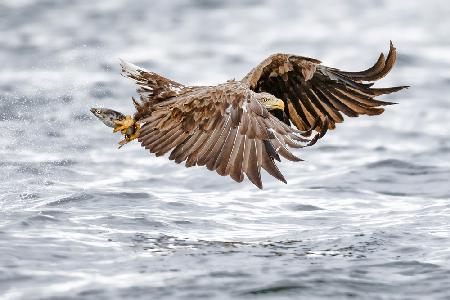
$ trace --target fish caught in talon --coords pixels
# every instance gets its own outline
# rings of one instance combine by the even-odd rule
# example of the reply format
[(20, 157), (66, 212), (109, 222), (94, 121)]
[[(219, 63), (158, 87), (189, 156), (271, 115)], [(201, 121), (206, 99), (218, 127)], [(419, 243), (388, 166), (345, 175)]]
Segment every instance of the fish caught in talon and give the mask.
[(119, 112), (115, 111), (111, 109), (101, 108), (91, 108), (91, 112), (105, 124), (106, 126), (114, 128), (112, 132), (120, 132), (125, 136), (124, 139), (119, 142), (119, 148), (133, 140), (139, 138), (139, 131), (141, 126), (129, 115), (125, 115)]

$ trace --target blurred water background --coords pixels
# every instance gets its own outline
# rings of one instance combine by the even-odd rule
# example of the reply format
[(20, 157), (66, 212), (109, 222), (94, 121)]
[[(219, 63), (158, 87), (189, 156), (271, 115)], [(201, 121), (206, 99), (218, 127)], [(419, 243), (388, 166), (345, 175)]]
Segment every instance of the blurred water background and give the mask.
[[(192, 1), (99, 1), (1, 0), (0, 7), (0, 299), (232, 299), (345, 298), (398, 299), (450, 299), (450, 17), (449, 1), (278, 1), (274, 0)], [(122, 58), (185, 84), (217, 84), (231, 78), (240, 79), (255, 65), (273, 52), (284, 52), (319, 58), (326, 65), (357, 71), (372, 65), (381, 51), (387, 52), (390, 38), (399, 50), (397, 66), (379, 86), (411, 84), (411, 89), (382, 98), (400, 103), (379, 116), (348, 119), (313, 147), (296, 152), (307, 162), (280, 164), (289, 184), (285, 185), (266, 175), (262, 192), (247, 181), (239, 184), (198, 167), (187, 169), (163, 158), (155, 158), (135, 143), (116, 150), (119, 137), (90, 115), (90, 106), (110, 107), (126, 113), (132, 113), (131, 95), (135, 95), (133, 83), (119, 75), (118, 58)]]

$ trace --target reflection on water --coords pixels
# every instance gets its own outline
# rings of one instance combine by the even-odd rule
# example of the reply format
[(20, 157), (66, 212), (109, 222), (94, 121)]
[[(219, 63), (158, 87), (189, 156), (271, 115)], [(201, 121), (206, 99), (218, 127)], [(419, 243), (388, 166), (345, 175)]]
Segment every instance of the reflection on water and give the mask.
[[(5, 1), (0, 4), (0, 65), (0, 177), (0, 288), (5, 299), (53, 298), (96, 299), (131, 298), (153, 299), (244, 298), (259, 296), (276, 299), (303, 296), (308, 299), (324, 297), (445, 298), (450, 296), (449, 234), (450, 160), (449, 123), (450, 41), (448, 36), (450, 4), (436, 0), (425, 6), (421, 2), (349, 1), (336, 7), (333, 1), (176, 1), (152, 3), (141, 1)], [(391, 38), (399, 50), (398, 64), (382, 85), (411, 85), (411, 89), (384, 98), (401, 104), (389, 107), (384, 115), (347, 120), (312, 148), (299, 150), (306, 163), (283, 162), (280, 167), (289, 183), (285, 185), (264, 174), (265, 189), (261, 191), (247, 182), (239, 184), (198, 167), (187, 169), (164, 158), (154, 158), (134, 143), (117, 151), (118, 137), (90, 116), (89, 107), (105, 106), (129, 113), (134, 86), (119, 75), (118, 58), (123, 58), (186, 84), (217, 84), (233, 77), (238, 79), (270, 53), (285, 52), (315, 57), (332, 66), (355, 71), (371, 65), (381, 51), (386, 51)]]

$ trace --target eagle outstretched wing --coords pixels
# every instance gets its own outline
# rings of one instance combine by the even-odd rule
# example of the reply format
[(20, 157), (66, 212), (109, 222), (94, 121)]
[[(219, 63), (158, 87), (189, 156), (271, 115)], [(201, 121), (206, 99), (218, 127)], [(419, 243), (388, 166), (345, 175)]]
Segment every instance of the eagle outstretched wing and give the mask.
[[(242, 89), (239, 82), (230, 82), (216, 87), (203, 87), (175, 99), (169, 99), (152, 105), (152, 115), (137, 121), (144, 124), (140, 131), (139, 142), (147, 149), (159, 156), (171, 151), (169, 159), (173, 160), (178, 163), (185, 161), (187, 167), (196, 165), (205, 166), (210, 170), (214, 170), (222, 176), (228, 175), (238, 182), (242, 182), (245, 173), (250, 181), (262, 189), (261, 174), (261, 168), (265, 169), (269, 174), (286, 183), (285, 179), (275, 164), (275, 160), (280, 161), (280, 156), (292, 161), (301, 160), (289, 151), (288, 147), (298, 148), (314, 144), (320, 135), (315, 135), (311, 140), (304, 137), (310, 132), (301, 132), (285, 124), (272, 115), (256, 98), (257, 94), (247, 89)], [(325, 131), (327, 124), (322, 122), (321, 132)]]
[(347, 72), (321, 65), (320, 61), (315, 59), (285, 54), (275, 54), (266, 59), (249, 73), (242, 81), (249, 86), (251, 90), (258, 92), (268, 92), (285, 102), (284, 112), (287, 117), (282, 120), (288, 124), (292, 123), (300, 130), (305, 130), (327, 118), (329, 129), (335, 128), (335, 124), (343, 122), (342, 113), (350, 117), (356, 117), (360, 115), (379, 115), (385, 110), (379, 106), (389, 105), (394, 103), (375, 99), (378, 95), (388, 94), (408, 87), (402, 86), (386, 88), (372, 88), (373, 83), (388, 74), (396, 60), (396, 50), (391, 42), (389, 52), (386, 59), (382, 53), (376, 63), (369, 69), (359, 72)]

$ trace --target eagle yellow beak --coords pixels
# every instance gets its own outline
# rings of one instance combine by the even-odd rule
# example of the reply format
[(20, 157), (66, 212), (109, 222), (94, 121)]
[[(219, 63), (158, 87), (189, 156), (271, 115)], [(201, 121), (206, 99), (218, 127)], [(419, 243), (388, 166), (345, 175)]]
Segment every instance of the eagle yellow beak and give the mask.
[(273, 110), (277, 109), (284, 110), (284, 108), (285, 106), (283, 101), (279, 99), (268, 99), (268, 100), (264, 102), (264, 106), (269, 110)]

